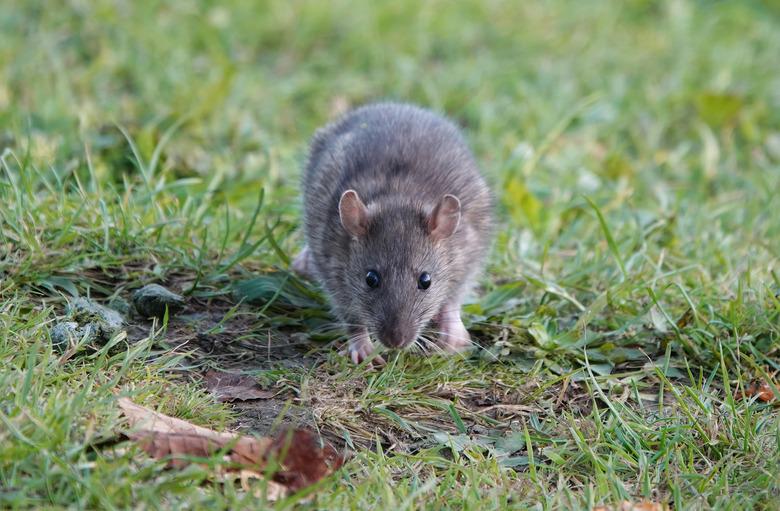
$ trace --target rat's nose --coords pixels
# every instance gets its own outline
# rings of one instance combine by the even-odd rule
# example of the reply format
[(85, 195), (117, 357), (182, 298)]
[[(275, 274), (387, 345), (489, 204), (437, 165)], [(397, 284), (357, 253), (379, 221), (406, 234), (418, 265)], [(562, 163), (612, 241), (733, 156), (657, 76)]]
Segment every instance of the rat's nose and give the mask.
[(412, 328), (406, 328), (402, 325), (394, 323), (379, 330), (379, 340), (386, 346), (390, 348), (401, 348), (414, 341), (415, 333)]

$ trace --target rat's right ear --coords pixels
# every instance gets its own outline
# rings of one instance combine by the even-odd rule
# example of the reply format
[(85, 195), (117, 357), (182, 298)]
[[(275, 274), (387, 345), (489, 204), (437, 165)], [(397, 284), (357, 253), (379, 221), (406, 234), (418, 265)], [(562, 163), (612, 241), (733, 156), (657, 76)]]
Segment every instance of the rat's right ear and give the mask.
[(339, 203), (339, 212), (341, 223), (345, 230), (352, 236), (357, 237), (365, 235), (367, 231), (368, 217), (368, 209), (359, 197), (355, 190), (350, 189), (344, 192), (341, 197)]

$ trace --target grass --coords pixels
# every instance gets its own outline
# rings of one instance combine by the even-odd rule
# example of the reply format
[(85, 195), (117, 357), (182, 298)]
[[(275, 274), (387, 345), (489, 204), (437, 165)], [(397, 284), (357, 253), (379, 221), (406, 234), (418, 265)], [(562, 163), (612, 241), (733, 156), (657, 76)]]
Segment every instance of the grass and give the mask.
[[(408, 509), (577, 509), (646, 498), (679, 509), (779, 509), (780, 489), (780, 415), (775, 404), (739, 397), (753, 380), (775, 382), (780, 363), (780, 219), (776, 212), (780, 179), (780, 7), (771, 1), (487, 2), (219, 2), (5, 1), (0, 13), (0, 508), (235, 508)], [(466, 321), (483, 348), (467, 359), (394, 355), (382, 372), (351, 366), (330, 343), (339, 337), (318, 290), (284, 272), (300, 244), (298, 175), (311, 132), (345, 107), (380, 98), (408, 100), (448, 113), (460, 123), (500, 199), (501, 226), (481, 288), (466, 307)], [(232, 484), (202, 484), (209, 468), (167, 471), (126, 444), (114, 444), (120, 420), (116, 397), (123, 394), (160, 411), (209, 426), (267, 433), (278, 420), (306, 424), (356, 453), (343, 470), (319, 484), (312, 500), (265, 503)], [(156, 324), (135, 321), (108, 346), (62, 353), (52, 347), (49, 333), (74, 295), (115, 303), (151, 281), (162, 283), (188, 297), (184, 315)], [(268, 403), (217, 404), (198, 378), (206, 367), (246, 371), (280, 395)]]

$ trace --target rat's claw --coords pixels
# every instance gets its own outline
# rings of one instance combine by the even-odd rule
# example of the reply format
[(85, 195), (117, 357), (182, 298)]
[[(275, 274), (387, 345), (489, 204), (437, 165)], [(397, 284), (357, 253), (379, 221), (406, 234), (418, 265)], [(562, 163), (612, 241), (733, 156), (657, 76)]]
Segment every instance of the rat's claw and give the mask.
[(358, 365), (366, 360), (371, 359), (371, 364), (378, 366), (385, 366), (385, 360), (379, 355), (372, 357), (374, 350), (373, 344), (368, 336), (366, 335), (351, 340), (348, 347), (347, 352), (352, 362)]
[(364, 350), (356, 350), (350, 349), (349, 352), (350, 357), (353, 363), (359, 365), (370, 358), (371, 358), (370, 365), (380, 367), (385, 366), (386, 362), (381, 355), (377, 355), (372, 358), (371, 357), (373, 350), (368, 352)]

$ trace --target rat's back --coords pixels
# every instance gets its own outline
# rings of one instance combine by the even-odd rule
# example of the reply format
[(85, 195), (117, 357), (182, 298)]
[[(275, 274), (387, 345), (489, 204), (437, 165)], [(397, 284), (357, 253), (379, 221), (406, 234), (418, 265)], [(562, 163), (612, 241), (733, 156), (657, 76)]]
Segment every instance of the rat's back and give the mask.
[(476, 164), (457, 127), (447, 119), (430, 111), (412, 105), (393, 103), (378, 103), (359, 108), (319, 130), (313, 138), (306, 170), (303, 177), (305, 228), (310, 235), (327, 228), (322, 224), (330, 220), (338, 222), (337, 206), (340, 195), (347, 189), (355, 189), (366, 203), (376, 202), (392, 196), (401, 197), (422, 204), (434, 204), (443, 194), (453, 194), (463, 202), (466, 219), (478, 222), (480, 217), (489, 222), (491, 203), (489, 190)]

